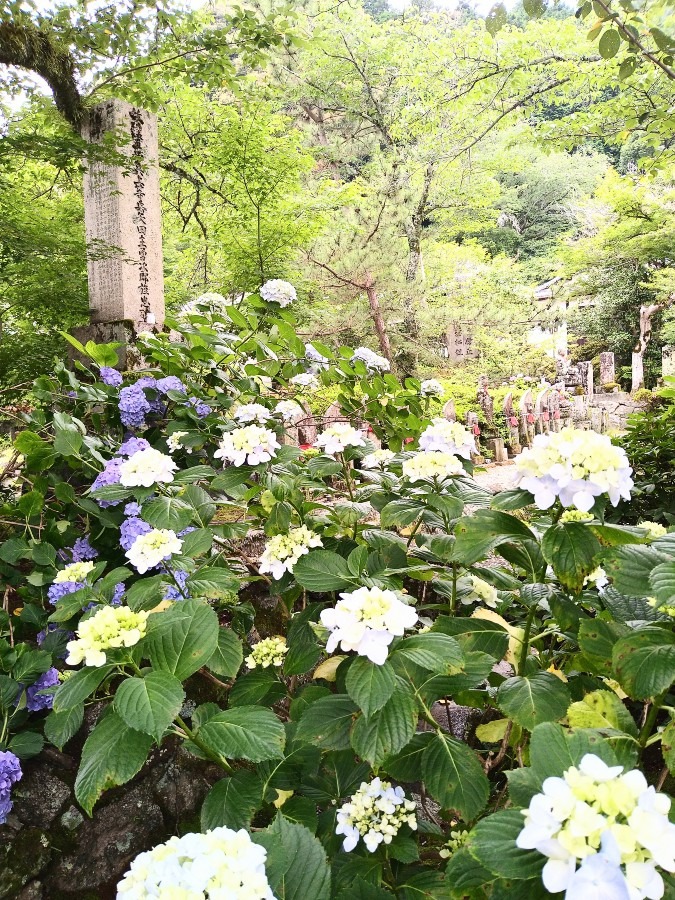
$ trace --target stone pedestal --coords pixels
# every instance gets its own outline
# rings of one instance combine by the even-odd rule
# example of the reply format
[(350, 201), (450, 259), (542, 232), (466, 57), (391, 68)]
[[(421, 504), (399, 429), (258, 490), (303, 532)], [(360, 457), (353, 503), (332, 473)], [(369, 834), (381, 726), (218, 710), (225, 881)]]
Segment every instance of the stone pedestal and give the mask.
[(486, 441), (486, 449), (492, 454), (494, 462), (500, 464), (508, 461), (508, 457), (503, 438), (491, 438)]
[(85, 225), (89, 259), (88, 270), (90, 314), (92, 326), (128, 323), (134, 332), (161, 329), (165, 316), (159, 184), (157, 121), (154, 115), (122, 101), (111, 99), (90, 110), (82, 135), (90, 142), (99, 144), (114, 138), (118, 154), (125, 158), (113, 165), (99, 161), (93, 163), (85, 173), (84, 182)]
[(616, 382), (615, 367), (615, 357), (613, 352), (604, 352), (600, 354), (600, 385), (603, 387), (608, 384), (612, 384)]

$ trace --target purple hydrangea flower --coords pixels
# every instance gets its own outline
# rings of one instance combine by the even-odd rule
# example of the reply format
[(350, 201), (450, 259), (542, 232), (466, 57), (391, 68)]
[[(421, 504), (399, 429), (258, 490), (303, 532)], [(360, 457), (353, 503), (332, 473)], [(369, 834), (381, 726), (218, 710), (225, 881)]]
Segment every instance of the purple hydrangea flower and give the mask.
[(73, 399), (77, 398), (77, 392), (72, 390), (66, 393), (66, 397)]
[(22, 778), (22, 772), (20, 763), (18, 757), (10, 751), (0, 751), (0, 824), (5, 824), (8, 813), (11, 811), (13, 805), (10, 796), (12, 786)]
[(137, 517), (129, 517), (120, 525), (120, 545), (125, 551), (129, 550), (137, 538), (142, 535), (152, 531), (152, 527), (141, 519)]
[[(63, 628), (57, 623), (48, 623), (47, 627), (39, 632), (36, 637), (36, 639), (38, 646), (42, 646), (48, 634), (58, 632), (62, 632), (69, 640), (75, 637), (74, 633)], [(62, 655), (65, 657), (65, 653)]]
[(151, 446), (147, 440), (133, 436), (130, 436), (121, 444), (116, 454), (118, 456), (127, 456), (129, 457), (140, 451), (150, 449)]
[(53, 584), (48, 588), (48, 599), (52, 605), (56, 605), (57, 601), (66, 596), (88, 586), (84, 583), (66, 581)]
[(190, 593), (184, 588), (190, 573), (183, 570), (177, 570), (173, 572), (173, 576), (180, 589), (172, 584), (166, 587), (163, 600), (179, 601), (190, 597)]
[(189, 400), (189, 404), (193, 407), (196, 413), (199, 418), (204, 418), (212, 412), (212, 408), (207, 404), (196, 397), (191, 397)]
[(122, 583), (117, 583), (114, 588), (113, 596), (112, 597), (110, 603), (111, 606), (118, 606), (121, 604), (122, 600), (125, 590), (125, 585)]
[(141, 505), (134, 501), (127, 504), (124, 508), (124, 512), (125, 516), (132, 517), (140, 516), (142, 510)]
[[(116, 458), (108, 461), (103, 471), (97, 476), (92, 485), (92, 492), (102, 487), (120, 483), (120, 468), (122, 461)], [(106, 501), (108, 500), (97, 499), (96, 501), (100, 507), (104, 508), (118, 505), (122, 500)]]
[(94, 548), (92, 546), (87, 536), (85, 536), (76, 540), (71, 552), (73, 562), (79, 562), (88, 561), (96, 559), (99, 555), (98, 551)]
[(170, 390), (176, 391), (185, 394), (186, 392), (186, 388), (177, 376), (167, 376), (160, 379), (156, 382), (156, 389), (162, 393), (165, 393)]
[(158, 413), (163, 413), (164, 407), (158, 395), (159, 391), (156, 379), (152, 376), (144, 376), (137, 381), (135, 386), (143, 390), (150, 389), (153, 393), (149, 399), (146, 393), (144, 396), (147, 404), (149, 412)]
[(47, 672), (40, 676), (26, 691), (26, 708), (33, 713), (42, 710), (51, 709), (53, 704), (53, 693), (39, 693), (47, 688), (57, 685), (59, 681), (59, 672), (55, 667), (51, 667)]
[(142, 388), (139, 383), (120, 389), (119, 406), (121, 420), (124, 425), (129, 428), (142, 428), (145, 424), (145, 417), (151, 410), (151, 405), (148, 401)]
[(103, 383), (109, 386), (118, 387), (122, 384), (123, 380), (122, 376), (115, 368), (105, 366), (100, 368), (100, 376)]

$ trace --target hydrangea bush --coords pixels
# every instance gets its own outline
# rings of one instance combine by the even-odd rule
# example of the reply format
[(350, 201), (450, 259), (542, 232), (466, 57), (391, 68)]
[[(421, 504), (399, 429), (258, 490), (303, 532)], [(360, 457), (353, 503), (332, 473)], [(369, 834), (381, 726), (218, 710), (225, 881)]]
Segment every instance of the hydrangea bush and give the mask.
[[(35, 384), (41, 402), (14, 443), (24, 462), (20, 493), (4, 507), (0, 564), (8, 589), (0, 625), (0, 822), (11, 816), (12, 790), (28, 760), (49, 743), (61, 750), (82, 747), (74, 792), (88, 815), (106, 790), (131, 782), (156, 747), (171, 739), (220, 774), (203, 803), (200, 828), (139, 855), (119, 884), (119, 897), (235, 897), (319, 900), (347, 896), (363, 900), (492, 900), (675, 897), (669, 791), (675, 766), (675, 535), (649, 522), (625, 527), (606, 516), (631, 493), (630, 461), (607, 437), (572, 430), (541, 437), (514, 469), (514, 489), (492, 496), (472, 479), (473, 436), (462, 426), (430, 415), (433, 390), (412, 378), (401, 384), (376, 354), (301, 342), (295, 334), (292, 285), (276, 280), (231, 307), (223, 301), (192, 304), (168, 334), (143, 336), (144, 370), (119, 374), (114, 346), (78, 345), (83, 361)], [(345, 421), (326, 429), (307, 454), (290, 441), (291, 429), (316, 385), (336, 388)], [(99, 717), (81, 744), (85, 707), (94, 704)]]

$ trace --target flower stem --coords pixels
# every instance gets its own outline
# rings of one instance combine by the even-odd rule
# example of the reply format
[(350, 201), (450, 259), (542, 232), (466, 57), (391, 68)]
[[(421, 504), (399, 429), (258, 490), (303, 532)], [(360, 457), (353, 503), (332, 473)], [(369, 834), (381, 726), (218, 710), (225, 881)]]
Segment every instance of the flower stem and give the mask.
[(521, 651), (518, 668), (518, 675), (523, 675), (529, 652), (530, 636), (536, 610), (537, 609), (533, 606), (528, 612), (527, 618), (525, 623)]

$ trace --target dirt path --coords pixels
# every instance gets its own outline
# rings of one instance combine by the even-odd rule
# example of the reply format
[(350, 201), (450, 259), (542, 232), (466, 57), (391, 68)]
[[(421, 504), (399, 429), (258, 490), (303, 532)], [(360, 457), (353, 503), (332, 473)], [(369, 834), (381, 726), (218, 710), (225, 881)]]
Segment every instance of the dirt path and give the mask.
[(506, 464), (504, 465), (492, 465), (485, 467), (484, 471), (477, 470), (474, 475), (475, 481), (483, 487), (495, 493), (512, 488), (515, 475), (514, 464)]

